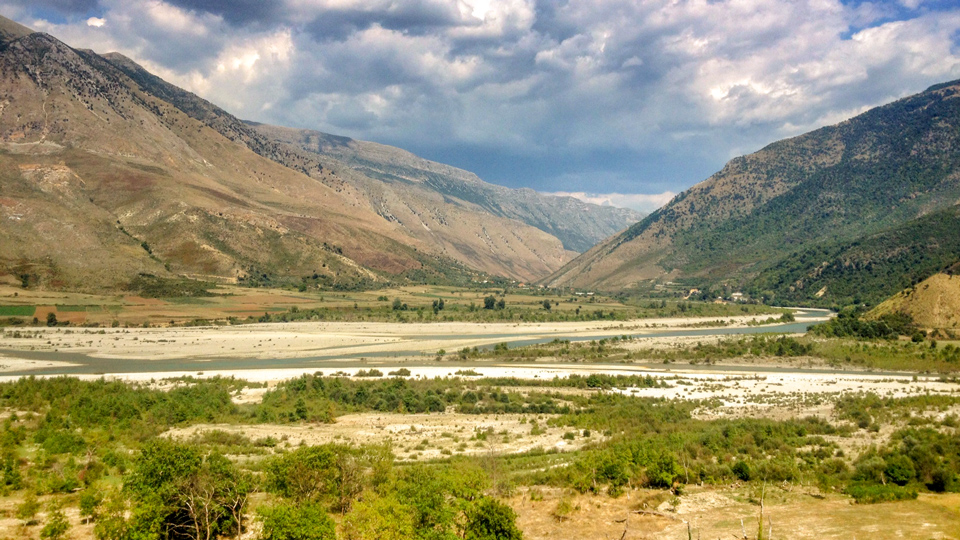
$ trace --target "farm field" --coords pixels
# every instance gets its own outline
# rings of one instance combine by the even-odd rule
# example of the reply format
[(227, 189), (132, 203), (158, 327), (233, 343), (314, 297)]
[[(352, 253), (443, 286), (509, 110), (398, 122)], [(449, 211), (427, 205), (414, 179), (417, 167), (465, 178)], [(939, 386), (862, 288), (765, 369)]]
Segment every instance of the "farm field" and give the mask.
[[(227, 285), (211, 286), (203, 296), (174, 296), (100, 295), (27, 289), (0, 284), (0, 324), (30, 324), (34, 317), (42, 324), (52, 312), (59, 322), (74, 325), (163, 326), (218, 322), (228, 324), (298, 320), (420, 322), (463, 322), (623, 320), (632, 318), (756, 316), (780, 316), (785, 310), (759, 305), (732, 305), (671, 300), (654, 302), (624, 301), (591, 293), (548, 294), (537, 289), (479, 287), (474, 289), (438, 286), (407, 286), (389, 289), (342, 292), (255, 288)], [(490, 296), (497, 302), (491, 309), (485, 309), (485, 301)], [(545, 309), (544, 302), (550, 300), (550, 309)], [(443, 305), (434, 310), (442, 299)]]

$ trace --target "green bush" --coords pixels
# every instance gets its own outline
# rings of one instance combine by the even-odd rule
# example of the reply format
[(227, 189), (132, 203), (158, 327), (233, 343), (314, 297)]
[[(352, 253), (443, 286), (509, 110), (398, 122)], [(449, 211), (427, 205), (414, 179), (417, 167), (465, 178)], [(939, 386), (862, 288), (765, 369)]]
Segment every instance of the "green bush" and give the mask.
[(522, 540), (523, 535), (516, 525), (516, 514), (510, 507), (490, 497), (483, 497), (468, 508), (466, 512), (463, 539), (468, 540)]
[(732, 467), (731, 470), (736, 477), (743, 481), (750, 481), (752, 478), (752, 472), (751, 468), (747, 462), (742, 460), (738, 460)]
[(955, 473), (944, 466), (941, 466), (934, 470), (931, 476), (931, 482), (926, 486), (932, 491), (940, 493), (954, 490), (955, 483)]
[(858, 483), (847, 485), (846, 493), (852, 497), (859, 504), (871, 504), (902, 500), (917, 499), (918, 493), (914, 490), (895, 485), (868, 484)]
[(64, 538), (70, 526), (66, 517), (61, 508), (55, 507), (49, 513), (46, 522), (40, 533), (41, 540), (60, 540)]
[(916, 477), (916, 470), (912, 461), (909, 457), (897, 454), (889, 457), (885, 460), (886, 464), (884, 472), (888, 479), (899, 486), (904, 486)]
[(310, 503), (304, 503), (299, 506), (295, 506), (287, 503), (279, 503), (259, 510), (263, 525), (263, 529), (260, 536), (261, 540), (335, 540), (335, 525), (333, 521), (320, 506)]
[(672, 486), (676, 478), (681, 475), (683, 471), (676, 458), (672, 453), (664, 452), (659, 455), (652, 464), (648, 467), (646, 472), (648, 486), (658, 488), (667, 488)]

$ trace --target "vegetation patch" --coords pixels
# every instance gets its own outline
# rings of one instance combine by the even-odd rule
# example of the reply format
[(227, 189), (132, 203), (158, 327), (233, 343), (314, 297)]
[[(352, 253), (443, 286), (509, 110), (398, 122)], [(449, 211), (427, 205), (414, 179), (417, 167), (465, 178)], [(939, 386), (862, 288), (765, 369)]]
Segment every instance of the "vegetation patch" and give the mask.
[(205, 297), (215, 296), (208, 289), (213, 288), (214, 284), (187, 279), (158, 277), (150, 274), (140, 274), (127, 285), (127, 290), (145, 298)]
[(36, 306), (9, 305), (7, 306), (0, 306), (0, 316), (11, 317), (32, 317), (36, 310)]

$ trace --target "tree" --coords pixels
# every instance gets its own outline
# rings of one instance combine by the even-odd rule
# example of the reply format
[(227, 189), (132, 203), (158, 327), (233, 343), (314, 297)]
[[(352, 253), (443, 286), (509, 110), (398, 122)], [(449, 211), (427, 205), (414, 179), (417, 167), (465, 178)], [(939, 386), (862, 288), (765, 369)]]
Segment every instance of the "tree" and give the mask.
[(40, 504), (34, 492), (32, 491), (28, 491), (22, 503), (17, 508), (16, 513), (16, 517), (21, 520), (27, 525), (34, 524), (36, 515), (40, 508)]
[(496, 299), (492, 294), (484, 298), (484, 309), (491, 310), (495, 308), (496, 303)]
[(502, 297), (497, 303), (496, 307), (497, 307), (498, 310), (502, 310), (505, 309), (505, 301)]
[(392, 309), (393, 311), (397, 311), (401, 310), (403, 305), (402, 301), (398, 298), (395, 298), (392, 304)]
[(414, 527), (419, 538), (448, 538), (452, 533), (456, 512), (450, 504), (448, 479), (439, 471), (418, 464), (405, 470), (396, 483), (396, 494), (399, 501), (410, 508), (412, 512)]
[(332, 444), (319, 446), (303, 447), (274, 459), (267, 467), (267, 480), (269, 489), (283, 496), (299, 501), (317, 501), (323, 496), (331, 494), (335, 491), (337, 473), (335, 448)]
[(242, 512), (252, 486), (228, 459), (218, 454), (202, 457), (197, 447), (159, 439), (146, 443), (124, 485), (134, 499), (132, 515), (125, 523), (121, 513), (117, 512), (103, 528), (110, 533), (115, 533), (121, 538), (128, 536), (155, 538), (209, 540), (229, 531), (233, 527), (242, 528)]
[(683, 472), (676, 458), (672, 453), (664, 452), (658, 456), (652, 464), (648, 467), (647, 472), (648, 482), (651, 487), (668, 488), (672, 486), (675, 479)]
[(248, 495), (252, 488), (252, 482), (244, 475), (226, 458), (217, 453), (207, 457), (201, 469), (180, 483), (180, 494), (179, 501), (189, 519), (190, 536), (198, 540), (212, 540), (232, 526), (236, 527), (238, 538), (242, 528), (242, 513)]
[(333, 521), (323, 510), (320, 506), (314, 503), (306, 503), (296, 506), (285, 503), (279, 503), (269, 507), (259, 509), (263, 524), (263, 530), (260, 536), (261, 540), (335, 540), (335, 526)]
[(413, 512), (411, 508), (400, 503), (394, 496), (378, 497), (358, 502), (354, 505), (350, 512), (345, 515), (341, 527), (341, 539), (346, 540), (365, 540), (369, 539), (388, 540), (406, 540), (414, 537), (415, 532)]
[(295, 404), (295, 413), (297, 418), (301, 420), (306, 420), (308, 414), (308, 410), (304, 399), (301, 395), (297, 400)]
[(543, 308), (548, 311), (550, 311), (552, 306), (551, 302), (549, 299), (545, 299), (542, 303)]
[(363, 489), (363, 468), (358, 456), (351, 452), (342, 451), (337, 454), (335, 462), (337, 471), (335, 479), (336, 501), (334, 507), (342, 513), (347, 512), (355, 499)]
[(516, 514), (510, 507), (490, 497), (483, 497), (467, 509), (463, 539), (468, 540), (522, 540), (523, 535), (516, 525)]
[(68, 520), (60, 507), (56, 506), (50, 510), (45, 524), (40, 533), (40, 538), (44, 540), (60, 540), (64, 538), (70, 526)]
[(79, 512), (83, 522), (86, 523), (96, 521), (98, 512), (98, 508), (102, 502), (102, 496), (96, 491), (91, 488), (88, 488), (81, 493), (79, 501)]
[(932, 491), (940, 493), (952, 490), (954, 483), (954, 473), (948, 467), (941, 465), (934, 470), (931, 476), (931, 482), (927, 487)]
[(56, 314), (53, 312), (49, 312), (46, 317), (46, 324), (48, 327), (52, 327), (57, 326), (58, 322)]
[(916, 470), (912, 461), (909, 457), (899, 454), (890, 457), (885, 460), (886, 464), (884, 472), (889, 480), (898, 485), (904, 486), (916, 477)]

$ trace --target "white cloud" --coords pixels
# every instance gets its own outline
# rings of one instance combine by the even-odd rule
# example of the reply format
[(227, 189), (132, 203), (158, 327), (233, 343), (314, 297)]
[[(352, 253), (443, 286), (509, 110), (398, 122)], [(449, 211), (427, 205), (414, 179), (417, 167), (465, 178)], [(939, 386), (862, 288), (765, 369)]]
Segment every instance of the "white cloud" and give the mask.
[(605, 193), (567, 192), (544, 193), (548, 195), (573, 197), (582, 201), (604, 206), (610, 206), (633, 209), (645, 213), (649, 213), (667, 204), (677, 194), (670, 191), (657, 194), (639, 194)]
[[(849, 6), (840, 0), (607, 0), (537, 4), (532, 0), (277, 0), (265, 18), (238, 11), (252, 1), (223, 4), (190, 0), (99, 0), (98, 16), (57, 23), (34, 19), (28, 3), (4, 5), (3, 10), (78, 47), (124, 53), (165, 78), (216, 102), (239, 116), (389, 142), (426, 151), (435, 159), (465, 151), (486, 152), (488, 159), (472, 158), (485, 178), (484, 164), (578, 161), (596, 159), (596, 167), (580, 167), (575, 174), (547, 167), (512, 176), (501, 173), (500, 180), (547, 190), (633, 192), (677, 191), (707, 177), (735, 152), (749, 152), (779, 138), (812, 129), (960, 75), (960, 57), (955, 37), (960, 31), (960, 7), (941, 2), (938, 10), (918, 0), (882, 0)], [(211, 5), (237, 5), (237, 13), (209, 11)], [(686, 163), (700, 162), (694, 174)]]

